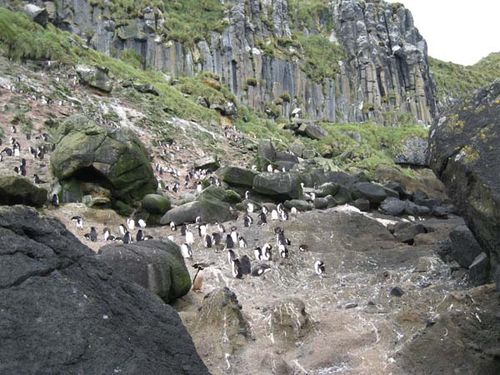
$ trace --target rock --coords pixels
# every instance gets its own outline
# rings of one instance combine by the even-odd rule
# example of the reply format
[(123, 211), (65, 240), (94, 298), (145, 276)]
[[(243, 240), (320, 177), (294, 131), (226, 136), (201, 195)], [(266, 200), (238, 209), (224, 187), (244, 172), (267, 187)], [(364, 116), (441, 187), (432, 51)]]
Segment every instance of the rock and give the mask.
[(322, 197), (318, 198), (315, 199), (313, 203), (315, 209), (321, 209), (319, 210), (330, 208), (328, 207), (333, 207), (337, 205), (332, 196), (328, 196), (323, 198)]
[(261, 140), (258, 145), (257, 154), (257, 165), (260, 171), (265, 170), (268, 165), (273, 163), (276, 159), (276, 151), (271, 141), (269, 140)]
[(84, 195), (82, 198), (82, 203), (84, 203), (87, 207), (94, 208), (105, 208), (110, 206), (111, 202), (110, 198), (105, 196), (100, 196)]
[(294, 345), (296, 341), (305, 337), (312, 327), (309, 317), (305, 310), (305, 306), (304, 302), (297, 298), (290, 298), (275, 304), (271, 309), (270, 315), (269, 332), (275, 341), (285, 346)]
[(420, 206), (410, 201), (406, 201), (405, 213), (409, 215), (421, 216), (428, 215), (431, 213), (431, 209), (425, 206)]
[(58, 373), (112, 374), (118, 370), (125, 374), (141, 372), (155, 374), (210, 374), (197, 353), (189, 335), (175, 310), (148, 291), (136, 284), (124, 279), (95, 257), (94, 252), (82, 244), (57, 220), (39, 217), (35, 210), (20, 206), (12, 207), (0, 207), (0, 249), (2, 268), (0, 280), (0, 324), (2, 335), (0, 343), (0, 361), (3, 373), (15, 374)]
[(76, 71), (82, 83), (91, 87), (97, 89), (106, 93), (110, 93), (113, 88), (113, 83), (108, 74), (109, 73), (107, 69), (98, 66), (92, 67), (84, 65), (79, 65), (76, 67)]
[(111, 191), (112, 204), (116, 206), (116, 200), (132, 206), (135, 202), (142, 200), (145, 195), (156, 192), (157, 182), (152, 169), (148, 154), (141, 142), (130, 130), (109, 130), (95, 124), (92, 120), (80, 115), (74, 115), (63, 122), (58, 129), (54, 141), (56, 147), (50, 160), (53, 173), (64, 187), (65, 181), (75, 180), (80, 187), (89, 182)]
[(408, 203), (407, 201), (403, 201), (397, 198), (389, 197), (388, 196), (381, 204), (379, 209), (384, 213), (385, 213), (392, 216), (399, 216), (403, 214), (404, 213)]
[(398, 297), (402, 297), (404, 293), (404, 291), (399, 287), (393, 287), (390, 292), (390, 295), (393, 296)]
[(353, 206), (357, 208), (361, 211), (367, 212), (370, 211), (370, 202), (366, 199), (362, 198), (358, 198), (360, 199), (357, 199), (353, 202), (352, 203)]
[(335, 196), (341, 187), (337, 184), (332, 182), (328, 182), (321, 185), (317, 188), (315, 192), (317, 197), (325, 197), (328, 195)]
[(486, 254), (487, 253), (482, 252), (474, 259), (472, 263), (469, 267), (469, 280), (472, 285), (477, 286), (485, 284), (489, 281), (489, 272), (490, 262)]
[(451, 249), (451, 254), (452, 259), (456, 260), (461, 266), (468, 269), (473, 262), (483, 251), (481, 247), (468, 227), (464, 225), (460, 225), (452, 230), (450, 233), (450, 238), (452, 246)]
[(22, 204), (35, 207), (41, 207), (46, 203), (48, 195), (47, 190), (36, 186), (27, 178), (15, 175), (16, 176), (0, 176), (0, 205), (11, 205)]
[(155, 96), (159, 96), (160, 94), (159, 92), (153, 85), (149, 84), (133, 84), (134, 89), (141, 93), (151, 94)]
[(194, 162), (194, 168), (197, 169), (205, 169), (209, 171), (213, 171), (217, 170), (220, 166), (220, 162), (217, 157), (213, 156), (208, 156), (203, 158), (199, 159)]
[(327, 198), (329, 202), (329, 207), (335, 206), (338, 205), (342, 205), (351, 202), (353, 198), (350, 190), (343, 186), (340, 186), (338, 192), (332, 198), (331, 196), (327, 197)]
[(162, 215), (166, 213), (171, 207), (171, 203), (168, 197), (158, 194), (147, 194), (142, 201), (142, 208), (150, 214), (157, 215)]
[(410, 165), (415, 166), (424, 167), (428, 166), (427, 156), (428, 142), (427, 140), (419, 137), (412, 137), (407, 139), (404, 143), (403, 148), (401, 152), (395, 156), (394, 161), (397, 164)]
[(217, 173), (222, 180), (230, 185), (237, 186), (241, 186), (249, 188), (252, 188), (254, 177), (258, 174), (251, 170), (237, 167), (227, 166), (229, 167), (224, 167), (220, 169)]
[(294, 370), (291, 366), (286, 363), (284, 359), (277, 355), (274, 355), (267, 353), (261, 363), (262, 373), (276, 375), (294, 375)]
[(38, 6), (34, 4), (26, 4), (23, 8), (24, 13), (33, 21), (45, 27), (47, 26), (49, 18), (49, 15), (46, 8), (43, 8)]
[(500, 94), (500, 79), (491, 85), (476, 92), (473, 97), (458, 104), (448, 111), (433, 125), (430, 135), (430, 164), (435, 173), (444, 183), (448, 189), (449, 195), (465, 219), (468, 226), (482, 247), (489, 255), (491, 263), (491, 271), (498, 288), (500, 287), (500, 175), (494, 165), (500, 158), (500, 132), (496, 124), (500, 116), (500, 107), (497, 102)]
[(299, 179), (297, 174), (291, 173), (269, 173), (261, 173), (255, 176), (253, 183), (253, 190), (259, 193), (275, 197), (277, 199), (299, 199), (302, 195), (302, 190)]
[(371, 204), (379, 204), (387, 198), (387, 195), (385, 191), (382, 186), (369, 182), (359, 182), (354, 184), (353, 191), (353, 195), (358, 198), (361, 197), (369, 200)]
[(350, 309), (358, 307), (358, 304), (353, 302), (349, 302), (351, 303), (347, 303), (344, 307), (346, 309)]
[(402, 222), (395, 225), (394, 231), (394, 235), (400, 242), (408, 244), (413, 246), (414, 242), (415, 236), (421, 233), (426, 233), (426, 230), (424, 226), (425, 225), (406, 222)]
[(251, 336), (250, 328), (248, 323), (241, 311), (241, 306), (238, 301), (237, 296), (229, 288), (225, 287), (221, 289), (216, 289), (206, 295), (203, 300), (201, 307), (193, 323), (192, 328), (195, 336), (203, 337), (202, 341), (197, 345), (200, 352), (208, 352), (215, 357), (223, 358), (226, 354), (233, 354), (246, 345)]
[(289, 147), (290, 152), (291, 152), (296, 156), (300, 158), (303, 157), (303, 154), (306, 149), (303, 143), (297, 140), (295, 140)]
[(230, 209), (230, 203), (238, 203), (241, 199), (232, 191), (227, 191), (222, 188), (214, 186), (210, 186), (204, 190), (196, 200), (196, 201), (183, 204), (170, 210), (161, 218), (160, 223), (166, 225), (173, 221), (177, 224), (187, 223), (191, 223), (195, 222), (196, 217), (200, 216), (202, 220), (207, 223), (223, 222), (232, 220), (236, 218), (237, 214)]
[(402, 200), (406, 200), (410, 198), (411, 194), (410, 193), (406, 191), (405, 187), (401, 184), (397, 182), (392, 181), (388, 183), (387, 183), (384, 187), (393, 191), (397, 192), (399, 196), (398, 198)]
[(312, 209), (312, 205), (308, 202), (304, 200), (292, 199), (294, 200), (289, 200), (284, 202), (284, 206), (288, 209), (290, 209), (294, 207), (299, 211), (308, 211)]
[(320, 126), (316, 124), (303, 124), (298, 128), (297, 133), (308, 137), (314, 140), (319, 140), (328, 136), (328, 132)]
[(166, 242), (154, 241), (145, 241), (129, 244), (112, 244), (101, 247), (98, 253), (97, 258), (105, 263), (113, 270), (115, 274), (119, 275), (126, 279), (136, 283), (149, 290), (158, 296), (167, 303), (171, 302), (180, 297), (188, 293), (191, 287), (191, 280), (179, 247), (173, 242), (167, 240)]

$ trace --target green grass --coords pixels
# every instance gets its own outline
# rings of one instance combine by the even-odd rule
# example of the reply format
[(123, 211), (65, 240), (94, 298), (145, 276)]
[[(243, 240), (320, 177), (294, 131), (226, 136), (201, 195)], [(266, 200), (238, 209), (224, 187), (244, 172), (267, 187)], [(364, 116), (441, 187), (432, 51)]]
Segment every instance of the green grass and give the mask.
[(310, 31), (325, 32), (330, 33), (333, 28), (333, 18), (329, 9), (329, 2), (325, 0), (288, 0), (289, 8), (289, 14), (292, 26), (295, 30), (302, 30), (306, 29)]
[(471, 66), (465, 66), (435, 59), (430, 57), (429, 59), (431, 71), (435, 79), (437, 86), (437, 96), (440, 103), (447, 104), (449, 98), (460, 99), (472, 94), (474, 90), (486, 85), (496, 79), (500, 78), (500, 51), (489, 55), (476, 64)]

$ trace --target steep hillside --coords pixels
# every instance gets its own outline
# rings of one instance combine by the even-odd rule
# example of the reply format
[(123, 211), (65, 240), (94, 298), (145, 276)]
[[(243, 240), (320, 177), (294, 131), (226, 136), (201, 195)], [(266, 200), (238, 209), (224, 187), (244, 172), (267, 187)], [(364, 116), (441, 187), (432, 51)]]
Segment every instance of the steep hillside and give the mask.
[(500, 52), (492, 53), (474, 65), (466, 66), (442, 61), (431, 57), (429, 58), (430, 68), (436, 83), (436, 97), (438, 101), (439, 107), (443, 109), (455, 103), (460, 99), (471, 96), (474, 91), (492, 82), (500, 77)]
[[(193, 76), (205, 72), (216, 75), (240, 101), (259, 111), (287, 118), (295, 108), (301, 108), (305, 117), (333, 122), (357, 122), (372, 119), (383, 123), (389, 117), (409, 112), (415, 120), (430, 123), (435, 112), (434, 87), (429, 75), (426, 43), (413, 24), (411, 13), (400, 5), (377, 1), (339, 0), (331, 2), (314, 0), (301, 1), (272, 0), (234, 0), (222, 3), (216, 0), (192, 1), (124, 1), (74, 0), (69, 2), (35, 1), (38, 5), (47, 9), (49, 21), (63, 29), (79, 35), (94, 49), (115, 57), (132, 55), (142, 67), (153, 68), (178, 76)], [(17, 2), (2, 0), (3, 5), (16, 6)]]

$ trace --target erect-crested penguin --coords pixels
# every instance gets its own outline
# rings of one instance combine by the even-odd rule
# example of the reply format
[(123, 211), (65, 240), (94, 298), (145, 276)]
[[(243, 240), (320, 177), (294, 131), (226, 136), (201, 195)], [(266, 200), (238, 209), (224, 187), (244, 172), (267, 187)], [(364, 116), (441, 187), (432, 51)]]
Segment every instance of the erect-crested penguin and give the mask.
[(230, 234), (227, 234), (226, 237), (226, 247), (229, 249), (231, 249), (235, 247), (234, 241), (233, 240)]
[(194, 244), (194, 236), (191, 230), (187, 229), (185, 235), (185, 242), (190, 245)]
[(297, 209), (296, 207), (292, 207), (290, 213), (292, 214), (290, 215), (297, 216)]
[(250, 215), (246, 214), (244, 217), (244, 227), (248, 227), (253, 223), (253, 219)]
[(304, 252), (308, 251), (309, 249), (308, 245), (305, 244), (301, 244), (299, 247), (299, 251)]
[(254, 204), (250, 202), (248, 202), (247, 205), (247, 213), (253, 213), (255, 208)]
[(237, 233), (237, 228), (233, 226), (231, 229), (231, 234), (230, 234), (233, 241), (233, 243), (237, 243), (239, 238), (238, 231)]
[(251, 263), (250, 259), (247, 255), (243, 255), (240, 259), (240, 263), (241, 269), (243, 275), (250, 274), (251, 272)]
[(59, 207), (59, 198), (57, 194), (55, 193), (53, 193), (51, 198), (51, 202), (54, 207)]
[(120, 224), (119, 227), (119, 231), (122, 236), (126, 236), (125, 235), (127, 231), (127, 230), (124, 224)]
[(41, 184), (46, 182), (42, 180), (38, 175), (39, 174), (34, 174), (33, 176), (33, 180), (34, 184)]
[(204, 268), (208, 267), (210, 265), (203, 263), (197, 263), (192, 266), (197, 270), (193, 278), (192, 283), (192, 288), (193, 292), (201, 292), (203, 284), (203, 280), (204, 272), (203, 273)]
[(316, 260), (314, 264), (314, 267), (316, 274), (320, 275), (324, 274), (325, 270), (325, 268), (324, 263), (320, 260)]
[(250, 191), (247, 190), (245, 193), (245, 199), (248, 199), (246, 200), (250, 199)]
[(130, 231), (133, 231), (135, 228), (135, 220), (134, 220), (130, 218), (128, 218), (127, 221), (127, 226)]
[(271, 212), (271, 220), (278, 220), (279, 217), (278, 212), (277, 210), (273, 209)]
[(281, 244), (278, 247), (278, 248), (280, 255), (281, 258), (287, 258), (288, 256), (288, 250), (286, 246), (287, 245)]
[(229, 263), (230, 263), (235, 259), (237, 258), (236, 253), (231, 249), (227, 249), (228, 264)]
[(103, 237), (105, 241), (114, 241), (116, 239), (115, 236), (112, 235), (110, 229), (107, 227), (106, 226), (103, 230)]
[(184, 258), (192, 258), (193, 254), (192, 249), (190, 245), (186, 243), (183, 243), (181, 246), (181, 253)]
[(222, 237), (220, 233), (219, 232), (216, 232), (212, 233), (213, 246), (214, 245), (219, 245), (221, 242), (222, 241)]
[(245, 248), (249, 245), (247, 245), (247, 241), (243, 238), (245, 237), (239, 236), (238, 243), (239, 243), (239, 247), (241, 248)]
[(181, 235), (184, 236), (186, 235), (187, 228), (186, 224), (182, 224), (181, 229)]
[(75, 224), (76, 227), (80, 229), (83, 229), (83, 218), (80, 216), (73, 216), (71, 219)]
[(264, 213), (266, 216), (269, 212), (269, 209), (264, 205), (263, 205), (261, 210), (263, 214)]
[(200, 224), (198, 227), (199, 235), (200, 237), (204, 237), (207, 233), (207, 225), (205, 224)]
[(170, 227), (171, 231), (176, 231), (177, 229), (175, 222), (171, 221), (170, 223)]
[(146, 228), (146, 224), (147, 225), (145, 221), (143, 219), (139, 219), (138, 221), (138, 225), (143, 229)]
[(97, 241), (97, 237), (98, 235), (97, 231), (95, 227), (91, 227), (90, 233), (88, 233), (88, 239), (90, 239), (90, 241), (95, 242)]
[(253, 276), (260, 276), (267, 272), (271, 271), (271, 267), (269, 265), (265, 264), (260, 264), (256, 266), (255, 266), (252, 271), (251, 274)]
[(263, 253), (261, 248), (259, 247), (255, 247), (254, 252), (255, 259), (259, 261), (263, 259)]
[(219, 232), (220, 233), (225, 233), (225, 228), (222, 224), (218, 223), (216, 223), (217, 229)]
[(232, 274), (234, 278), (242, 278), (243, 274), (240, 261), (239, 259), (233, 259), (231, 263), (232, 270)]
[(137, 232), (136, 236), (136, 240), (137, 242), (144, 241), (144, 234), (142, 229), (139, 229)]
[(258, 220), (257, 225), (262, 225), (260, 226), (267, 224), (267, 217), (265, 213), (263, 212), (261, 212), (258, 217)]
[(128, 244), (132, 243), (132, 237), (129, 231), (126, 231), (122, 238), (122, 240), (124, 244)]
[(204, 239), (203, 243), (205, 248), (211, 248), (212, 246), (212, 237), (208, 234), (207, 233), (204, 237)]
[(265, 260), (269, 261), (272, 260), (272, 246), (268, 243), (267, 243), (263, 246), (262, 251), (262, 255), (263, 253), (262, 259)]

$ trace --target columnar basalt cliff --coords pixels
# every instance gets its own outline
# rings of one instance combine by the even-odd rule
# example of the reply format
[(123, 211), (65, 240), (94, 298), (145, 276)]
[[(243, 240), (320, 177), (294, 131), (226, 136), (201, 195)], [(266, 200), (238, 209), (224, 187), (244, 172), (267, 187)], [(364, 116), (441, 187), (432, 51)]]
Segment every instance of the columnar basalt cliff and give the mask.
[[(324, 11), (310, 15), (314, 18), (312, 27), (294, 19), (300, 2), (285, 0), (233, 0), (224, 2), (222, 27), (214, 31), (206, 30), (205, 36), (196, 38), (191, 43), (179, 42), (165, 25), (169, 15), (160, 2), (148, 1), (136, 2), (137, 12), (125, 11), (120, 17), (112, 7), (118, 5), (96, 0), (33, 1), (47, 10), (50, 21), (59, 27), (77, 34), (88, 41), (92, 48), (116, 56), (129, 49), (135, 50), (141, 58), (144, 67), (159, 69), (175, 76), (191, 76), (203, 72), (209, 72), (219, 76), (222, 82), (228, 85), (240, 102), (271, 115), (290, 116), (294, 109), (301, 108), (303, 117), (338, 122), (356, 122), (370, 119), (391, 124), (399, 121), (405, 116), (429, 124), (435, 115), (434, 85), (429, 73), (426, 42), (415, 27), (411, 13), (399, 4), (391, 4), (377, 0), (325, 0)], [(304, 65), (309, 64), (314, 68), (318, 61), (308, 61), (307, 40), (300, 39), (320, 35), (327, 47), (339, 52), (335, 54), (323, 54), (320, 47), (319, 61), (325, 58), (334, 60), (319, 62), (328, 66), (328, 74), (312, 75)], [(0, 1), (5, 4), (12, 1)]]

